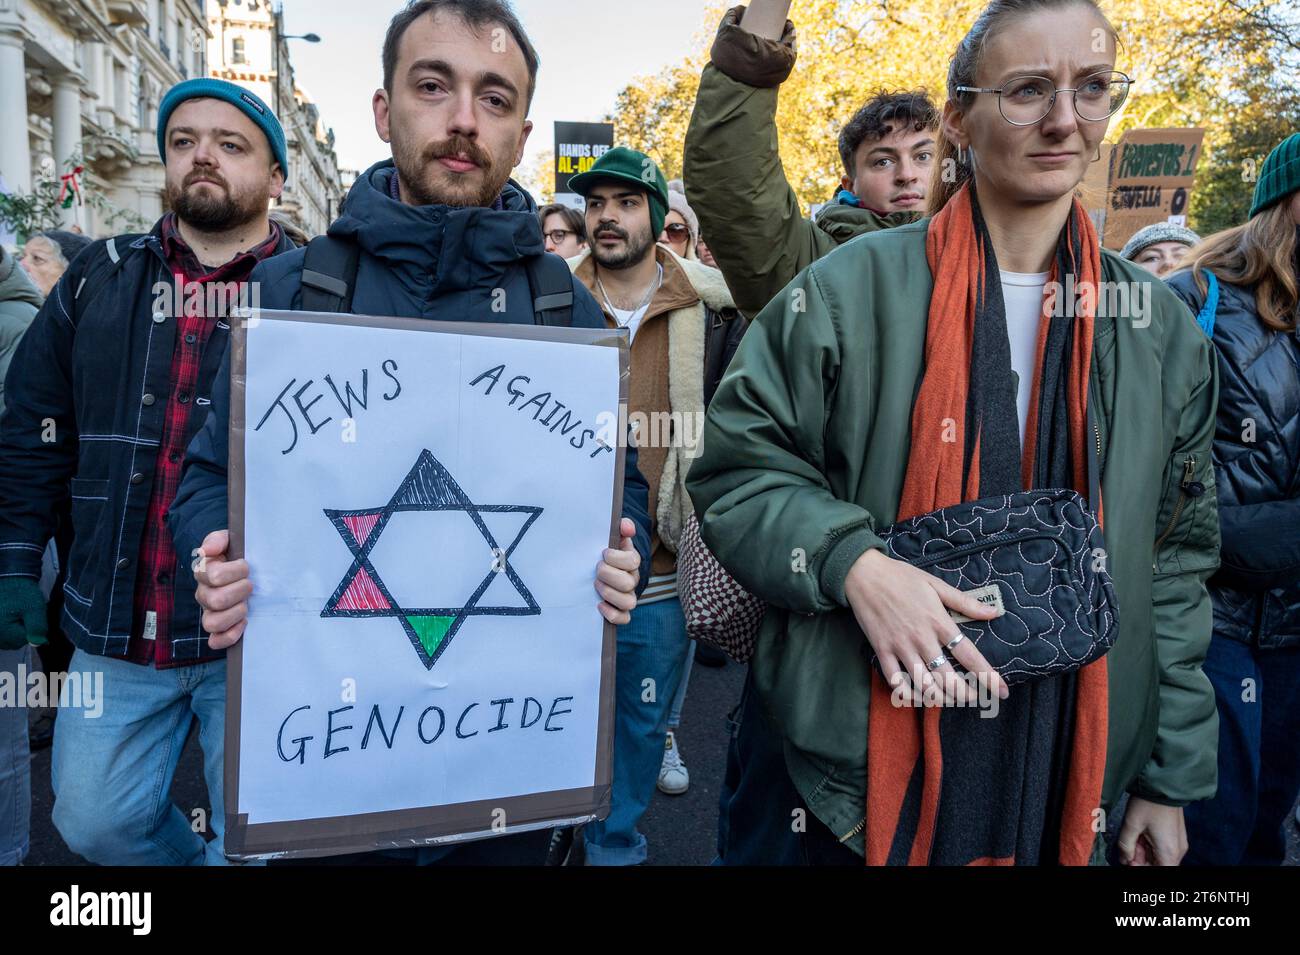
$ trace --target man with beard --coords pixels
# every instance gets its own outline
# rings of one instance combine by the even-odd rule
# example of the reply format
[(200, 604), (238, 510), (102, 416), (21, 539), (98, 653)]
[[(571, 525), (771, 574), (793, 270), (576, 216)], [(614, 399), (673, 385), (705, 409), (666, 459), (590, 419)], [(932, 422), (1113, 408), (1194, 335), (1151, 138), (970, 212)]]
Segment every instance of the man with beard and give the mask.
[(586, 199), (586, 225), (590, 240), (588, 250), (568, 260), (576, 275), (602, 305), (607, 326), (628, 328), (631, 338), (631, 369), (628, 407), (635, 442), (649, 487), (652, 528), (649, 581), (637, 607), (618, 634), (614, 771), (611, 813), (607, 819), (585, 827), (586, 863), (596, 865), (632, 865), (645, 861), (648, 846), (636, 827), (652, 796), (664, 764), (673, 776), (665, 792), (684, 793), (689, 780), (666, 720), (685, 671), (690, 646), (677, 590), (676, 553), (691, 506), (683, 483), (696, 452), (705, 409), (745, 329), (720, 273), (656, 244), (669, 210), (669, 187), (658, 165), (643, 153), (620, 146), (605, 153), (590, 170), (571, 179), (571, 188)]
[[(0, 425), (0, 647), (44, 643), (47, 625), (40, 586), (41, 558), (62, 504), (71, 498), (72, 537), (62, 623), (76, 649), (67, 674), (83, 688), (84, 707), (59, 706), (53, 752), (54, 822), (71, 849), (95, 864), (221, 864), (225, 660), (201, 635), (193, 579), (178, 561), (164, 518), (179, 485), (184, 450), (204, 420), (213, 379), (227, 346), (229, 297), (242, 295), (255, 264), (293, 246), (268, 219), (268, 201), (281, 193), (287, 163), (282, 127), (262, 100), (234, 84), (210, 78), (182, 82), (167, 93), (159, 107), (158, 144), (171, 209), (147, 235), (117, 237), (88, 246), (58, 281), (13, 357), (5, 388), (7, 411)], [(169, 790), (180, 753), (195, 717), (199, 720), (214, 839), (170, 801)], [(103, 688), (97, 704), (89, 704), (91, 688)]]
[[(314, 240), (306, 249), (263, 263), (253, 276), (263, 290), (263, 308), (343, 311), (358, 314), (533, 325), (545, 299), (572, 299), (568, 323), (576, 327), (605, 327), (599, 307), (558, 258), (546, 256), (535, 202), (508, 177), (520, 160), (533, 124), (526, 118), (535, 86), (538, 57), (514, 13), (502, 0), (413, 0), (390, 21), (383, 48), (383, 86), (371, 97), (377, 134), (392, 147), (392, 159), (377, 163), (358, 178), (326, 237)], [(228, 373), (221, 372), (208, 422), (189, 448), (182, 485), (169, 519), (180, 552), (197, 556), (198, 597), (212, 648), (228, 648), (243, 636), (253, 585), (246, 560), (227, 560)], [(625, 472), (621, 547), (604, 549), (594, 572), (599, 611), (614, 624), (626, 624), (643, 580), (638, 568), (649, 559), (647, 488), (629, 448)], [(550, 833), (541, 831), (493, 838), (460, 846), (404, 852), (420, 861), (542, 863)], [(547, 267), (563, 289), (545, 296), (534, 293), (534, 271)]]

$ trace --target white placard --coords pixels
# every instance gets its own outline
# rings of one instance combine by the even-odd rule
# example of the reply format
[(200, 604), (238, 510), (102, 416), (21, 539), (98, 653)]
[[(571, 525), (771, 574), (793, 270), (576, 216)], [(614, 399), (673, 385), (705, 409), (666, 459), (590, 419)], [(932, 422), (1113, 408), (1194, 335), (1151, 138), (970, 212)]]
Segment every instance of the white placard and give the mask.
[(595, 788), (602, 703), (602, 664), (611, 648), (593, 584), (595, 568), (610, 539), (616, 478), (621, 348), (535, 338), (550, 332), (528, 328), (529, 339), (510, 337), (510, 325), (487, 334), (432, 331), (465, 325), (373, 327), (265, 311), (246, 333), (243, 420), (243, 545), (255, 588), (239, 666), (237, 812), (247, 826), (360, 816)]

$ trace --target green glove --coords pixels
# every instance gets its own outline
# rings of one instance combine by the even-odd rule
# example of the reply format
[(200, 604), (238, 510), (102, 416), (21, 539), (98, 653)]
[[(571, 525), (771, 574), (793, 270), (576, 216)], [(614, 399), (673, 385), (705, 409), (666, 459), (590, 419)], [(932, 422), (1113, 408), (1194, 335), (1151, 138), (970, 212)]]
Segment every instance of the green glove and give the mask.
[(24, 577), (0, 578), (0, 650), (18, 650), (29, 644), (37, 646), (46, 644), (48, 635), (45, 599), (37, 580)]

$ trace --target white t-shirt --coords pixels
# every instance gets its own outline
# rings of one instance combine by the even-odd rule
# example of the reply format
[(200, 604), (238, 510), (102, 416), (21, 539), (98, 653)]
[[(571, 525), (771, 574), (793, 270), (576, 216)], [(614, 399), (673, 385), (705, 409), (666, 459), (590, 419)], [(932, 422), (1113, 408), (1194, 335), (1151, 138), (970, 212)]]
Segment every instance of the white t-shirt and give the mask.
[(1042, 311), (1044, 289), (1049, 273), (1018, 273), (1000, 270), (1012, 369), (1018, 377), (1017, 401), (1022, 445), (1023, 449), (1034, 378), (1036, 372), (1038, 335)]
[(647, 312), (650, 303), (647, 301), (645, 305), (636, 310), (623, 310), (610, 306), (614, 316), (619, 325), (625, 327), (629, 330), (629, 345), (634, 338), (638, 327)]

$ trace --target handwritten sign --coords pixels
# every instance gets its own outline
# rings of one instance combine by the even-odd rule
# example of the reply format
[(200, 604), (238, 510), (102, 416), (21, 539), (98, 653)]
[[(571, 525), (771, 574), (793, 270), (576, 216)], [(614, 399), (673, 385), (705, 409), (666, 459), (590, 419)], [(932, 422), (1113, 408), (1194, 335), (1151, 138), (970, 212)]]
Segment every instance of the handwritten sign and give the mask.
[(1075, 194), (1092, 220), (1098, 235), (1102, 236), (1104, 229), (1105, 213), (1108, 196), (1109, 168), (1109, 158), (1114, 145), (1104, 142), (1099, 145), (1098, 160), (1090, 163), (1083, 180), (1076, 189)]
[(598, 614), (592, 582), (600, 551), (618, 538), (623, 461), (615, 429), (625, 397), (626, 337), (604, 331), (265, 311), (234, 333), (232, 353), (231, 546), (249, 560), (254, 588), (246, 634), (230, 657), (226, 758), (227, 852), (237, 857), (317, 855), (480, 837), (587, 819), (607, 812), (611, 774), (614, 629)]
[(1126, 132), (1110, 153), (1108, 194), (1105, 212), (1103, 246), (1114, 249), (1121, 248), (1136, 231), (1150, 224), (1170, 221), (1184, 226), (1204, 137), (1204, 129), (1134, 129)]

